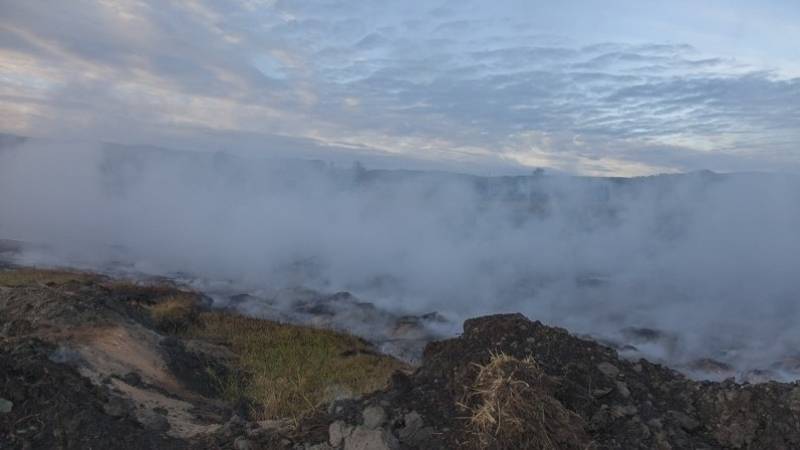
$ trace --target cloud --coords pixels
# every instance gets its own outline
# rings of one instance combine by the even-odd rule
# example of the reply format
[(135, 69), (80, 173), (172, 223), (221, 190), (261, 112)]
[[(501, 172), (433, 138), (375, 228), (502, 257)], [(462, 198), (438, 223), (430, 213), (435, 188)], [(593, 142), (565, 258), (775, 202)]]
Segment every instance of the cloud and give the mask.
[[(778, 166), (797, 167), (798, 157), (784, 142), (800, 142), (800, 78), (729, 56), (709, 54), (695, 43), (666, 43), (654, 35), (651, 42), (601, 41), (580, 26), (596, 5), (578, 12), (569, 1), (560, 7), (575, 13), (575, 26), (554, 18), (551, 12), (502, 2), (490, 10), (475, 2), (428, 4), (337, 1), (192, 1), (169, 3), (133, 0), (85, 0), (77, 5), (48, 5), (31, 1), (5, 6), (0, 23), (0, 110), (9, 118), (4, 131), (40, 135), (66, 133), (129, 142), (133, 133), (152, 144), (170, 134), (186, 137), (186, 147), (202, 146), (199, 137), (193, 143), (186, 128), (225, 131), (236, 148), (235, 134), (263, 133), (265, 151), (277, 148), (277, 135), (370, 149), (377, 153), (402, 153), (415, 160), (457, 161), (466, 153), (493, 166), (542, 158), (525, 152), (549, 152), (548, 161), (574, 161), (566, 169), (583, 173), (596, 172), (598, 161), (618, 161), (605, 168), (638, 167), (635, 173), (706, 168), (721, 170), (773, 170)], [(519, 133), (557, 135), (556, 144), (533, 150), (520, 145)], [(588, 158), (595, 160), (591, 168), (580, 163)], [(675, 157), (654, 157), (670, 151)], [(133, 123), (143, 132), (131, 133)]]

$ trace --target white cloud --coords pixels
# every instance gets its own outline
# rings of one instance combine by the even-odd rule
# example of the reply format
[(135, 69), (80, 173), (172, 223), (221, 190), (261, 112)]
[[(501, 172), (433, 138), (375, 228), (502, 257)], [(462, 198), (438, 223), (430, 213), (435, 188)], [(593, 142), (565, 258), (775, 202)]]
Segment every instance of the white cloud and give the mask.
[[(614, 14), (620, 10), (591, 2), (579, 10), (572, 1), (544, 11), (527, 3), (501, 2), (490, 9), (480, 2), (391, 4), (368, 1), (253, 1), (225, 2), (206, 0), (175, 2), (85, 0), (77, 5), (50, 5), (28, 2), (5, 6), (0, 23), (0, 97), (9, 119), (2, 124), (4, 131), (40, 135), (66, 132), (126, 141), (135, 133), (139, 142), (157, 143), (166, 134), (181, 134), (192, 147), (189, 129), (263, 134), (265, 151), (282, 141), (271, 135), (287, 136), (441, 161), (484, 160), (486, 165), (544, 163), (581, 173), (633, 174), (705, 168), (723, 170), (797, 168), (800, 161), (795, 145), (800, 141), (800, 79), (792, 78), (786, 51), (772, 50), (768, 61), (733, 57), (720, 42), (730, 42), (730, 14), (717, 17), (712, 6), (676, 25), (674, 36), (647, 35), (641, 26)], [(633, 16), (658, 31), (672, 12), (632, 9)], [(559, 137), (549, 145), (534, 147), (513, 137), (527, 131)], [(602, 8), (602, 22), (589, 31), (584, 23)], [(614, 24), (627, 27), (632, 43), (610, 28)], [(774, 18), (781, 30), (794, 30), (785, 20)], [(772, 39), (748, 39), (749, 49)], [(557, 17), (570, 11), (572, 23)], [(678, 2), (674, 10), (684, 12), (688, 6)], [(238, 146), (235, 136), (227, 147)]]

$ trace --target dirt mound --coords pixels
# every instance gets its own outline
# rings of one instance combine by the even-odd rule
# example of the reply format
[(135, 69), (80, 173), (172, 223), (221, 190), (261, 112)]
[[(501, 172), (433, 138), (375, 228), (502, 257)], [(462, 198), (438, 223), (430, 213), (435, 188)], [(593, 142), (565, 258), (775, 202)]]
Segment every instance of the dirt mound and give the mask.
[[(800, 385), (770, 382), (756, 385), (692, 381), (671, 369), (642, 360), (636, 362), (619, 359), (615, 351), (600, 344), (575, 337), (561, 329), (546, 326), (517, 314), (482, 317), (465, 322), (463, 336), (427, 345), (422, 366), (411, 376), (395, 375), (389, 388), (368, 398), (334, 403), (329, 413), (307, 422), (306, 439), (313, 442), (329, 441), (334, 447), (391, 449), (398, 448), (441, 449), (475, 447), (476, 431), (484, 448), (710, 449), (733, 448), (764, 449), (800, 449)], [(508, 428), (493, 422), (500, 420), (521, 422)], [(373, 447), (361, 447), (366, 432)], [(530, 423), (537, 407), (544, 415)], [(522, 435), (514, 445), (508, 440)]]

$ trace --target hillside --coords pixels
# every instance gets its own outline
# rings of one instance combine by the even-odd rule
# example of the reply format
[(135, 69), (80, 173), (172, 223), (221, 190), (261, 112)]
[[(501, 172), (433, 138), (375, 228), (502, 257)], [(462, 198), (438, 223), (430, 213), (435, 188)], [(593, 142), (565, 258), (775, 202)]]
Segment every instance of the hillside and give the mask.
[(303, 418), (334, 399), (367, 393), (383, 387), (391, 372), (408, 369), (404, 363), (378, 353), (362, 339), (335, 332), (242, 317), (233, 313), (209, 310), (204, 296), (167, 284), (144, 285), (80, 272), (13, 268), (0, 272), (0, 395), (4, 412), (0, 416), (0, 448), (230, 448), (237, 436), (227, 437), (231, 427), (244, 417), (252, 427), (291, 429)]
[(757, 385), (692, 381), (672, 370), (646, 361), (621, 360), (613, 349), (514, 314), (468, 319), (461, 336), (427, 345), (420, 367), (414, 368), (379, 353), (365, 341), (340, 333), (244, 317), (228, 311), (210, 309), (204, 295), (165, 283), (144, 284), (78, 272), (7, 267), (0, 276), (0, 448), (244, 449), (446, 449), (450, 448), (537, 449), (724, 448), (787, 449), (800, 447), (800, 385), (771, 382)]

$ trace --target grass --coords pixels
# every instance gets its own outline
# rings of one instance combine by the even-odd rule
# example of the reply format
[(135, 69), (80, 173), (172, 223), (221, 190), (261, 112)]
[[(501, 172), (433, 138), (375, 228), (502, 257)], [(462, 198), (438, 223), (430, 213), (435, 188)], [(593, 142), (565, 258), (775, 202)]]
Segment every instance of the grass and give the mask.
[(196, 305), (196, 296), (190, 293), (174, 293), (158, 300), (158, 302), (149, 307), (151, 317), (159, 330), (169, 333), (179, 333), (186, 330), (195, 323), (198, 315)]
[(219, 380), (222, 390), (231, 402), (245, 398), (256, 405), (255, 416), (259, 419), (289, 418), (296, 421), (342, 394), (361, 395), (384, 387), (391, 374), (396, 370), (405, 368), (404, 364), (390, 357), (372, 353), (366, 343), (356, 337), (328, 330), (292, 325), (218, 312), (206, 312), (200, 314), (196, 325), (191, 327), (187, 335), (225, 343), (239, 356), (239, 364), (249, 375), (243, 384), (241, 379)]
[(89, 274), (75, 271), (52, 269), (20, 268), (0, 271), (0, 286), (9, 287), (20, 287), (36, 285), (61, 285), (73, 282), (84, 282), (96, 278)]
[(582, 419), (578, 415), (564, 407), (552, 394), (553, 384), (532, 358), (519, 359), (502, 353), (492, 355), (488, 363), (484, 365), (477, 365), (477, 375), (461, 404), (469, 413), (467, 420), (471, 447), (478, 449), (530, 449), (545, 450), (590, 448), (589, 441), (584, 431)]

